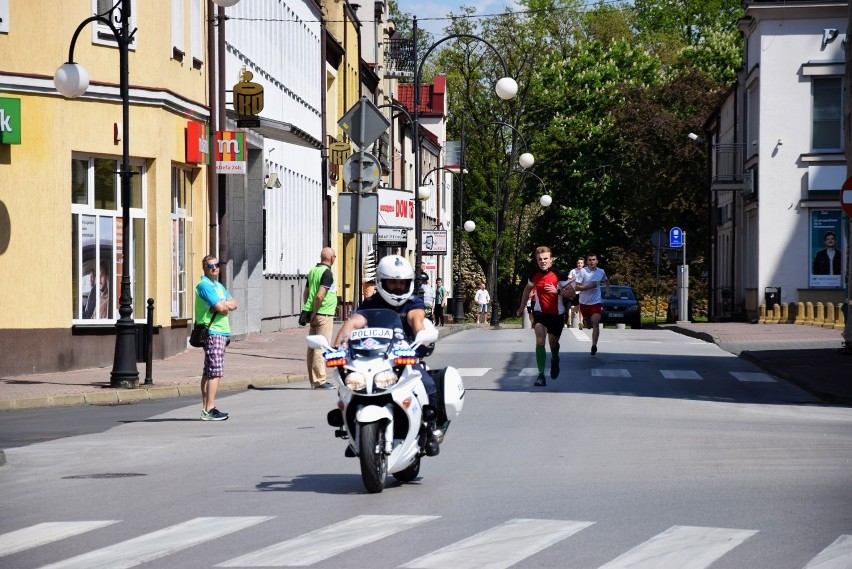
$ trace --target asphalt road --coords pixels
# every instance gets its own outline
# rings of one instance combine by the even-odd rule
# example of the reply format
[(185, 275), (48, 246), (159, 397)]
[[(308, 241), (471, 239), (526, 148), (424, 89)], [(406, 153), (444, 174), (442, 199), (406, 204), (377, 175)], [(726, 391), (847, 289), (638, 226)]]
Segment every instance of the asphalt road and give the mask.
[[(198, 422), (198, 404), (184, 399), (116, 407), (51, 409), (0, 414), (1, 436), (23, 446), (7, 446), (7, 464), (0, 468), (0, 563), (5, 567), (213, 567), (288, 566), (326, 568), (613, 568), (682, 569), (802, 568), (830, 558), (827, 568), (852, 567), (852, 409), (822, 406), (810, 395), (709, 344), (661, 330), (604, 330), (598, 355), (591, 357), (587, 335), (566, 330), (562, 343), (562, 373), (545, 388), (534, 388), (533, 336), (529, 330), (465, 330), (443, 339), (429, 363), (436, 368), (451, 362), (463, 372), (467, 389), (464, 413), (450, 428), (440, 456), (424, 460), (420, 479), (409, 485), (392, 484), (380, 495), (364, 492), (356, 460), (343, 457), (345, 443), (334, 438), (324, 416), (335, 402), (334, 392), (305, 390), (302, 384), (222, 396), (218, 405), (233, 417), (222, 423)], [(67, 431), (74, 436), (48, 440)]]

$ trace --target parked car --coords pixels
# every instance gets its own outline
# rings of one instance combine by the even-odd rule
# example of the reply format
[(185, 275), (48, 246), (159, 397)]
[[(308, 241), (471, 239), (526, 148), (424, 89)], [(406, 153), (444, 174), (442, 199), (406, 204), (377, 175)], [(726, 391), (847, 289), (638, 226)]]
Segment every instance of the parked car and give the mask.
[(610, 294), (605, 294), (606, 288), (602, 289), (602, 318), (601, 322), (604, 324), (612, 324), (623, 323), (628, 324), (634, 329), (641, 328), (641, 310), (639, 302), (642, 298), (636, 295), (631, 286), (610, 285)]

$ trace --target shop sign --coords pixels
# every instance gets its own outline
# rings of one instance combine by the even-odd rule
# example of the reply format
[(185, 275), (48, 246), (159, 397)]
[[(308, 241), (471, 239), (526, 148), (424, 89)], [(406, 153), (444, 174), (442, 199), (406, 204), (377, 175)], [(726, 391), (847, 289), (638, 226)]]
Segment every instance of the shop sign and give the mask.
[(423, 242), (423, 246), (422, 248), (423, 254), (434, 255), (447, 255), (447, 230), (422, 230)]
[(207, 163), (209, 155), (209, 133), (208, 126), (203, 123), (195, 121), (188, 121), (186, 131), (186, 162), (191, 163)]
[(0, 144), (21, 144), (21, 103), (20, 99), (0, 97)]
[(379, 227), (377, 237), (379, 243), (389, 246), (405, 246), (407, 243), (407, 229), (401, 228)]
[(410, 229), (414, 229), (414, 202), (412, 193), (406, 191), (380, 187), (377, 191), (379, 198), (379, 227), (394, 227)]
[(217, 174), (246, 174), (246, 160), (245, 133), (240, 131), (217, 131), (216, 136), (215, 159)]

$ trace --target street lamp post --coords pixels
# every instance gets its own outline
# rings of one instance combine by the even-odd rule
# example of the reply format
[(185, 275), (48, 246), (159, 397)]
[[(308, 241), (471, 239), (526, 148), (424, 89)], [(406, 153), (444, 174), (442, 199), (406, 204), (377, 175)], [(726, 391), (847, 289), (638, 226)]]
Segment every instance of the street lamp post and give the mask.
[[(463, 215), (462, 211), (463, 203), (463, 175), (468, 172), (461, 166), (458, 173), (447, 167), (436, 167), (426, 173), (423, 182), (424, 185), (428, 177), (431, 173), (443, 170), (453, 175), (457, 182), (459, 188), (458, 197), (458, 213), (459, 220), (458, 241), (457, 278), (454, 290), (454, 303), (453, 322), (458, 323), (463, 322), (465, 317), (464, 312), (464, 299), (462, 291), (463, 284), (462, 267), (463, 256), (462, 247), (462, 225)], [(462, 124), (462, 134), (463, 132), (463, 122)]]
[[(116, 323), (116, 343), (110, 385), (117, 388), (135, 388), (138, 384), (139, 373), (136, 364), (136, 329), (131, 315), (133, 311), (132, 304), (130, 272), (130, 190), (132, 174), (129, 161), (129, 73), (128, 58), (129, 46), (136, 30), (130, 31), (131, 0), (117, 0), (113, 7), (103, 13), (89, 17), (79, 24), (72, 38), (68, 62), (59, 67), (54, 76), (55, 86), (62, 95), (69, 98), (75, 98), (83, 94), (89, 86), (89, 78), (85, 68), (73, 62), (74, 48), (78, 37), (84, 27), (91, 22), (98, 22), (109, 27), (118, 46), (120, 58), (120, 96), (122, 103), (122, 161), (120, 170), (122, 211), (122, 252), (123, 264), (119, 305), (119, 317)], [(120, 28), (116, 28), (113, 22), (114, 12), (119, 16)]]
[[(509, 76), (508, 67), (497, 49), (489, 42), (481, 37), (470, 34), (451, 34), (433, 43), (424, 53), (419, 62), (416, 61), (418, 33), (417, 17), (413, 21), (413, 41), (415, 57), (415, 68), (413, 80), (413, 141), (415, 161), (414, 177), (418, 184), (421, 179), (419, 127), (419, 108), (422, 71), (426, 60), (433, 50), (443, 43), (452, 39), (465, 38), (481, 42), (490, 48), (496, 55), (503, 69), (504, 77), (498, 80), (495, 86), (495, 91), (498, 97), (504, 100), (512, 99), (517, 93), (518, 86), (516, 81)], [(415, 290), (417, 294), (421, 294), (421, 273), (420, 268), (422, 256), (422, 207), (419, 200), (415, 199)]]

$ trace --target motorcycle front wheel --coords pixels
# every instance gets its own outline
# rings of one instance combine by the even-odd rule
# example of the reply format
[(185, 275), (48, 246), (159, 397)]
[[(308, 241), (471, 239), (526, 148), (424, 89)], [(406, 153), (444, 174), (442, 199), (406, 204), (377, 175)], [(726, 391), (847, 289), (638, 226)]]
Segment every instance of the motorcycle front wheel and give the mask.
[(387, 455), (383, 452), (384, 446), (384, 430), (379, 423), (368, 423), (361, 426), (360, 435), (360, 450), (359, 455), (363, 482), (366, 489), (371, 493), (380, 493), (384, 489), (387, 473)]
[(393, 477), (400, 482), (405, 483), (411, 482), (413, 480), (419, 475), (420, 465), (420, 460), (419, 456), (410, 466), (398, 472), (393, 473)]

